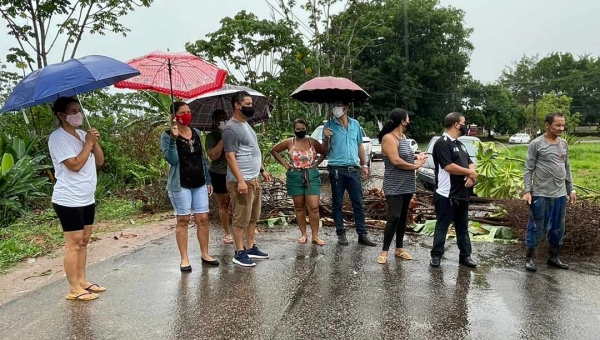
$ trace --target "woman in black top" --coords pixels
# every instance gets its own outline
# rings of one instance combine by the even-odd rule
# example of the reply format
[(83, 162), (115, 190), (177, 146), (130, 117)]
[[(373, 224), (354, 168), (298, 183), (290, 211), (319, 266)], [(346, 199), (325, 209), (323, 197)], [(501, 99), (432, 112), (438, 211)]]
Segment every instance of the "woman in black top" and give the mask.
[(189, 127), (191, 120), (191, 113), (188, 105), (183, 102), (177, 102), (173, 103), (174, 115), (173, 123), (170, 131), (163, 133), (161, 137), (161, 147), (164, 156), (169, 165), (169, 174), (167, 185), (169, 196), (177, 217), (176, 238), (181, 257), (180, 271), (192, 271), (187, 251), (188, 233), (188, 226), (190, 215), (194, 214), (197, 227), (197, 235), (200, 245), (202, 262), (211, 265), (219, 265), (218, 261), (208, 254), (208, 244), (209, 236), (208, 217), (209, 205), (208, 196), (212, 194), (212, 186), (199, 131)]

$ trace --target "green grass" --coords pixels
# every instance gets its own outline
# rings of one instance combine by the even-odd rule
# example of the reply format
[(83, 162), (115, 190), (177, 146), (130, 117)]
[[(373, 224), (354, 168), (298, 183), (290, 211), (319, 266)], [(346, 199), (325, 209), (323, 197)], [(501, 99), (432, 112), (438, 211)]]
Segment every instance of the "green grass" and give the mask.
[[(45, 254), (62, 245), (64, 240), (62, 230), (56, 215), (52, 209), (49, 209), (40, 214), (33, 214), (23, 217), (16, 223), (7, 228), (0, 228), (0, 273), (2, 273), (19, 262), (27, 258), (40, 256)], [(129, 199), (111, 199), (98, 201), (95, 222), (98, 222), (127, 219), (141, 213), (140, 204), (133, 200)]]
[[(598, 164), (600, 164), (600, 143), (581, 143), (569, 147), (569, 158), (574, 179), (576, 185), (595, 190), (600, 192), (600, 171), (598, 168)], [(515, 147), (508, 148), (511, 157), (525, 160), (527, 152), (527, 146), (515, 146)]]

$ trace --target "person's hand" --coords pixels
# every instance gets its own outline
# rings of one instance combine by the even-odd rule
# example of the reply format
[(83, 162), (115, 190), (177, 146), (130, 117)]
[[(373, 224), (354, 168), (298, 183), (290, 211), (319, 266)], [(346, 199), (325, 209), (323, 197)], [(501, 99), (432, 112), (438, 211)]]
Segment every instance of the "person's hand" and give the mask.
[(474, 186), (475, 182), (471, 178), (467, 177), (465, 179), (465, 187), (470, 188)]
[(209, 185), (207, 186), (208, 196), (212, 196), (213, 192), (213, 186), (211, 185)]
[(333, 136), (333, 132), (331, 127), (324, 129), (324, 132), (326, 138), (331, 138)]
[(98, 139), (100, 139), (100, 135), (97, 129), (93, 128), (91, 128), (88, 130), (88, 134), (93, 134)]
[(98, 141), (98, 137), (95, 134), (91, 133), (87, 133), (85, 137), (85, 143), (87, 144), (91, 144), (92, 146)]
[(173, 125), (171, 127), (171, 137), (173, 138), (177, 138), (179, 135), (179, 133), (177, 125), (175, 124), (177, 120), (173, 119)]
[(477, 172), (475, 170), (471, 170), (469, 175), (467, 176), (475, 182), (477, 180), (478, 176)]
[(417, 167), (418, 168), (422, 167), (425, 162), (425, 159), (421, 158), (422, 159), (417, 159), (415, 163), (415, 164)]
[(263, 178), (266, 182), (271, 182), (272, 179), (270, 174), (265, 170), (262, 174)]
[(247, 182), (238, 182), (238, 186), (237, 189), (239, 194), (243, 195), (247, 195), (248, 193), (248, 187), (246, 183)]
[(526, 202), (529, 205), (531, 205), (532, 198), (531, 196), (531, 192), (530, 194), (529, 192), (524, 194), (522, 200)]
[(577, 196), (575, 191), (572, 191), (569, 195), (569, 200), (570, 204), (574, 204), (576, 202)]
[(416, 154), (416, 157), (414, 157), (418, 160), (421, 160), (426, 161), (427, 159), (427, 158), (426, 154), (422, 153)]
[(361, 169), (362, 178), (364, 179), (364, 178), (368, 177), (369, 173), (369, 168), (365, 166), (362, 166)]

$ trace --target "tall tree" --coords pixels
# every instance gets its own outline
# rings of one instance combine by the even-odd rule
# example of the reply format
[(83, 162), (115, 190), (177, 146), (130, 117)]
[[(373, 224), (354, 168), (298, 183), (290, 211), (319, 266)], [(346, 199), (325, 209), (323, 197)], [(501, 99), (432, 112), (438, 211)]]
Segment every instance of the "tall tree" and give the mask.
[(75, 57), (80, 43), (85, 33), (104, 35), (108, 32), (118, 33), (124, 36), (129, 32), (128, 28), (119, 22), (120, 18), (139, 7), (149, 7), (154, 0), (80, 0), (76, 1), (64, 0), (0, 0), (0, 15), (7, 25), (9, 34), (16, 40), (17, 46), (10, 48), (10, 52), (7, 56), (7, 61), (16, 64), (21, 68), (28, 67), (31, 71), (47, 66), (50, 54), (54, 51), (61, 53), (60, 61)]
[(441, 131), (441, 118), (452, 109), (458, 109), (460, 103), (457, 90), (469, 62), (472, 45), (468, 40), (472, 30), (464, 26), (464, 12), (456, 8), (443, 6), (436, 0), (392, 1), (375, 0), (371, 1), (352, 1), (347, 9), (332, 18), (331, 28), (322, 35), (330, 34), (331, 39), (324, 44), (323, 55), (330, 59), (326, 64), (332, 68), (328, 70), (332, 74), (351, 77), (372, 96), (372, 100), (357, 107), (355, 112), (369, 119), (385, 116), (395, 107), (402, 107), (414, 111), (418, 118), (413, 120), (413, 135), (422, 136), (431, 131)]
[(233, 17), (227, 17), (221, 20), (221, 28), (214, 32), (207, 34), (207, 39), (201, 39), (185, 45), (187, 50), (212, 62), (218, 62), (229, 70), (230, 82), (251, 87), (264, 93), (274, 106), (278, 123), (284, 121), (284, 113), (293, 113), (301, 108), (300, 103), (290, 100), (289, 96), (295, 88), (312, 76), (313, 70), (311, 65), (312, 61), (310, 51), (305, 45), (301, 35), (297, 30), (297, 24), (286, 19), (260, 19), (254, 14), (245, 11), (241, 11)]

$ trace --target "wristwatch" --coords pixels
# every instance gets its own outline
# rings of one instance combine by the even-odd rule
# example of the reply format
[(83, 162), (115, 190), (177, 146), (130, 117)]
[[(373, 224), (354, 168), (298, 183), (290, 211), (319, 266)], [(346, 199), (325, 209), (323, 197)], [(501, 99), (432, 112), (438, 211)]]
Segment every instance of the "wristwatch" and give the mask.
[(260, 170), (260, 174), (262, 174), (265, 170), (262, 168)]
[(360, 167), (367, 168), (368, 168), (368, 165), (363, 165)]

